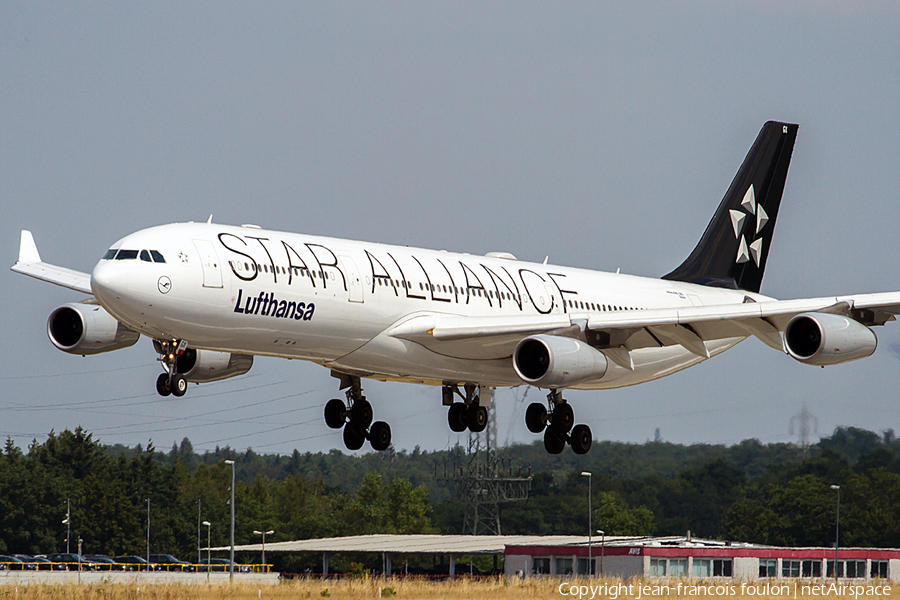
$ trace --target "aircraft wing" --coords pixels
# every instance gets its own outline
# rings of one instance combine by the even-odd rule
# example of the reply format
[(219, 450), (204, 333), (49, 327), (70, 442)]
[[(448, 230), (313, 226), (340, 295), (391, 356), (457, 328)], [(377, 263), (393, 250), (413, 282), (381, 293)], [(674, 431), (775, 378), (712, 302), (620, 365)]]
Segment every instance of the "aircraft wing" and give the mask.
[(19, 254), (17, 262), (11, 267), (12, 271), (33, 277), (37, 279), (88, 294), (93, 294), (91, 287), (89, 274), (62, 267), (57, 266), (42, 262), (31, 232), (23, 229), (21, 233)]
[(827, 312), (847, 315), (866, 325), (882, 325), (900, 315), (900, 292), (879, 293), (791, 300), (616, 312), (595, 314), (576, 313), (535, 316), (493, 317), (467, 317), (432, 315), (417, 316), (394, 327), (386, 334), (423, 344), (436, 352), (461, 358), (493, 359), (510, 357), (517, 343), (525, 337), (540, 333), (556, 334), (579, 337), (581, 330), (591, 344), (606, 352), (614, 360), (621, 357), (623, 352), (649, 347), (680, 345), (700, 356), (710, 356), (702, 342), (753, 335), (772, 348), (784, 351), (781, 333), (792, 317), (805, 312)]

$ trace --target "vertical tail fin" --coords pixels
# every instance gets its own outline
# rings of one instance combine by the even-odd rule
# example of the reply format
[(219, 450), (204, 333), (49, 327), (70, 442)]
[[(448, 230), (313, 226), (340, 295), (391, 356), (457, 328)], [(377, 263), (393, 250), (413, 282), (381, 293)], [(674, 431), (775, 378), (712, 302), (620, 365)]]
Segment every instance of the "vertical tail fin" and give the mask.
[(764, 125), (699, 242), (687, 259), (676, 269), (662, 278), (664, 279), (759, 292), (798, 128), (797, 125), (770, 121)]

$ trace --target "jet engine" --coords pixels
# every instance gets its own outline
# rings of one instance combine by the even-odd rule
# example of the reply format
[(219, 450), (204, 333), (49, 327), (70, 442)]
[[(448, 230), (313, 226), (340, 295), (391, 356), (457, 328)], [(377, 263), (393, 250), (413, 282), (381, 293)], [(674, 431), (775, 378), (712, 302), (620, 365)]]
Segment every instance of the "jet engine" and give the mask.
[(601, 379), (606, 373), (609, 365), (605, 355), (587, 344), (576, 339), (542, 334), (527, 337), (519, 342), (513, 354), (513, 366), (519, 377), (531, 385), (546, 388), (565, 388), (589, 380)]
[(182, 374), (188, 382), (203, 383), (217, 381), (245, 374), (249, 371), (253, 363), (253, 357), (249, 355), (236, 354), (207, 350), (188, 348), (177, 360), (176, 365), (178, 373)]
[(99, 304), (69, 303), (54, 310), (48, 318), (47, 331), (51, 342), (59, 349), (67, 353), (84, 355), (101, 353), (131, 346), (138, 341), (140, 334), (122, 325)]
[(838, 364), (868, 357), (875, 352), (877, 344), (876, 334), (869, 328), (850, 318), (841, 315), (824, 313), (804, 313), (795, 316), (788, 323), (784, 331), (785, 346), (789, 354), (795, 359), (806, 364), (821, 366)]

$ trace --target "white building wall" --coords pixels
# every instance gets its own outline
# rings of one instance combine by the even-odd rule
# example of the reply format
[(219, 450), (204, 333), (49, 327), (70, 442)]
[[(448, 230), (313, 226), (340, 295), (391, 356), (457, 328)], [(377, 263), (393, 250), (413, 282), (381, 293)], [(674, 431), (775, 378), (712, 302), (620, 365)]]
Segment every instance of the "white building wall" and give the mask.
[(900, 559), (890, 559), (888, 566), (888, 577), (892, 582), (896, 582), (900, 583)]
[(755, 580), (759, 579), (759, 559), (756, 557), (735, 557), (733, 560), (733, 574), (734, 578), (744, 580)]
[(506, 555), (504, 562), (504, 572), (507, 577), (513, 577), (517, 575), (517, 572), (521, 571), (523, 575), (527, 577), (531, 572), (530, 556), (526, 555)]
[[(603, 575), (627, 579), (633, 577), (645, 577), (649, 572), (649, 567), (645, 573), (644, 563), (645, 565), (644, 557), (639, 555), (618, 555), (614, 556), (604, 556), (603, 561)], [(600, 558), (595, 556), (597, 573), (599, 574), (600, 570)], [(649, 566), (649, 562), (645, 563)]]

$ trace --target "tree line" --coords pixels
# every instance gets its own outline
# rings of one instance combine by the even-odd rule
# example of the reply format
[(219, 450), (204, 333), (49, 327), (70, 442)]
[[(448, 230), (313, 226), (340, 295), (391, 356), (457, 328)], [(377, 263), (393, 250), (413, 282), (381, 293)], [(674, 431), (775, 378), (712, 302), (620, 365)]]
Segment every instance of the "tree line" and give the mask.
[[(223, 448), (197, 454), (186, 437), (165, 453), (152, 446), (105, 446), (81, 428), (54, 433), (23, 451), (8, 440), (0, 457), (0, 553), (45, 553), (66, 551), (67, 526), (63, 523), (69, 507), (72, 552), (81, 538), (84, 552), (114, 555), (146, 553), (149, 516), (151, 553), (170, 553), (189, 561), (198, 560), (198, 522), (208, 520), (211, 545), (226, 546), (229, 540), (231, 467), (224, 460), (236, 461), (236, 544), (260, 542), (254, 531), (275, 530), (266, 542), (375, 533), (462, 533), (463, 505), (455, 498), (455, 483), (443, 477), (442, 464), (460, 458), (461, 448), (437, 452), (392, 450), (353, 457), (339, 452), (266, 455)], [(841, 546), (900, 547), (900, 444), (891, 430), (880, 434), (854, 428), (841, 428), (805, 450), (792, 444), (766, 444), (750, 439), (734, 446), (598, 442), (588, 455), (547, 456), (539, 442), (501, 449), (512, 464), (531, 469), (530, 500), (503, 508), (501, 518), (503, 534), (587, 534), (589, 479), (580, 473), (591, 471), (592, 526), (611, 535), (684, 535), (689, 529), (694, 536), (781, 545), (829, 546), (834, 540), (836, 497), (832, 485), (841, 485)], [(320, 557), (271, 554), (266, 557), (281, 570), (320, 569)], [(360, 555), (332, 558), (332, 568), (343, 570), (377, 567), (379, 558)], [(411, 560), (411, 569), (429, 570), (432, 558)], [(258, 556), (244, 556), (245, 562), (258, 562)], [(205, 547), (207, 530), (199, 532)]]

